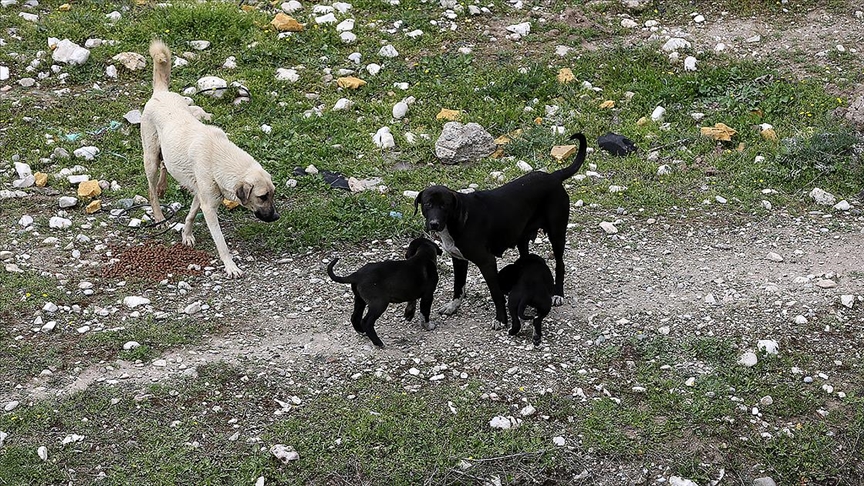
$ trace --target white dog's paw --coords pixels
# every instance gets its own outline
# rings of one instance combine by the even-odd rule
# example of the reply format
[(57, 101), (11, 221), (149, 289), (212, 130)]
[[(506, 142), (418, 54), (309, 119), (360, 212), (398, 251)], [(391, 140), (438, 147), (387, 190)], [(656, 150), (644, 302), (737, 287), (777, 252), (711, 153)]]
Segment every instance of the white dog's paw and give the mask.
[(491, 329), (496, 331), (499, 330), (503, 329), (505, 327), (505, 323), (503, 323), (497, 320), (498, 319), (493, 319), (491, 325)]
[(429, 321), (424, 323), (421, 323), (421, 327), (425, 330), (427, 331), (431, 331), (437, 328), (437, 323), (433, 321)]
[(439, 308), (439, 314), (446, 315), (451, 315), (455, 313), (459, 308), (461, 304), (461, 299), (457, 298)]
[(187, 246), (192, 247), (194, 247), (196, 241), (194, 235), (190, 234), (192, 233), (186, 234), (184, 231), (182, 234), (182, 243)]
[(564, 296), (554, 295), (552, 298), (552, 305), (558, 307), (556, 306), (560, 306), (564, 304)]
[(229, 278), (238, 278), (243, 275), (243, 271), (238, 268), (233, 262), (226, 262), (225, 266), (225, 270)]

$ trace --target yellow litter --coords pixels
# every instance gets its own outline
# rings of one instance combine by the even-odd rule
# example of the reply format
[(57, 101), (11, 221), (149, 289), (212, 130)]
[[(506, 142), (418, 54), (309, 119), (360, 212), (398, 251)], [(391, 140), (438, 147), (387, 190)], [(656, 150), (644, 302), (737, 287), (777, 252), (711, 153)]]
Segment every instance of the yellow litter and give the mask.
[(701, 127), (700, 129), (701, 135), (715, 140), (724, 141), (731, 141), (731, 138), (738, 132), (722, 123), (717, 123), (712, 127)]
[(351, 76), (343, 77), (337, 78), (337, 85), (340, 87), (350, 89), (357, 89), (367, 84), (364, 80)]
[(436, 120), (451, 120), (451, 121), (459, 119), (462, 113), (458, 110), (453, 110), (442, 108), (436, 116)]

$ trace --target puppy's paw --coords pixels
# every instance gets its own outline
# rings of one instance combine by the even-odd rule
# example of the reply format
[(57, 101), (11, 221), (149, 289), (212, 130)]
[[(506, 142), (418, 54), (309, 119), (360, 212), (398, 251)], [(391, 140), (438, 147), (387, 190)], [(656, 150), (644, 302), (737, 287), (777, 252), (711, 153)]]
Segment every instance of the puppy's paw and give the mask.
[(421, 327), (425, 330), (427, 331), (431, 331), (437, 328), (437, 323), (433, 321), (427, 321), (429, 322), (421, 323)]
[(229, 278), (238, 278), (243, 275), (243, 271), (238, 268), (233, 262), (226, 262), (225, 267), (226, 272)]
[(455, 299), (450, 302), (442, 306), (439, 310), (439, 314), (444, 315), (451, 315), (455, 313), (459, 308), (461, 304), (461, 299)]
[(564, 296), (554, 295), (552, 298), (552, 305), (558, 307), (556, 306), (560, 306), (564, 304)]

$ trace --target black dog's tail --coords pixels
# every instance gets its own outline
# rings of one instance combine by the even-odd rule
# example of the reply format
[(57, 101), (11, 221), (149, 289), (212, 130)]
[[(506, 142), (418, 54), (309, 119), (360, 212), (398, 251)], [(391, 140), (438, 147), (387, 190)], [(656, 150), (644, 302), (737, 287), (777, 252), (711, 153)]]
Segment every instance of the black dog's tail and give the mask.
[(583, 133), (576, 133), (570, 137), (570, 140), (579, 139), (579, 149), (576, 158), (570, 166), (553, 172), (553, 175), (557, 176), (562, 181), (563, 181), (571, 177), (578, 172), (585, 160), (587, 148), (587, 141)]
[(327, 268), (328, 274), (333, 281), (340, 283), (353, 283), (349, 276), (345, 277), (341, 277), (335, 274), (333, 269), (340, 258), (336, 257), (329, 264)]

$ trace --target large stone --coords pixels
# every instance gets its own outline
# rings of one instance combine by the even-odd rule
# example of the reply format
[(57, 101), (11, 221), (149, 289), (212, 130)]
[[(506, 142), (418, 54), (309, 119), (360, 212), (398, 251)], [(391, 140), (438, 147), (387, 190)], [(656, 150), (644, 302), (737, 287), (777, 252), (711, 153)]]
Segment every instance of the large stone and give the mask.
[(89, 180), (80, 183), (78, 187), (77, 193), (79, 197), (88, 198), (96, 197), (101, 195), (102, 191), (98, 180)]
[(143, 70), (146, 66), (146, 58), (141, 54), (134, 52), (121, 52), (112, 57), (112, 60), (118, 62), (131, 71)]
[(304, 28), (303, 24), (300, 24), (297, 20), (290, 16), (280, 12), (276, 14), (276, 15), (270, 22), (277, 30), (285, 32), (302, 32)]
[(51, 38), (48, 43), (54, 50), (52, 54), (52, 59), (56, 62), (60, 62), (72, 65), (77, 65), (84, 64), (88, 59), (91, 52), (87, 49), (82, 47), (67, 39), (61, 41)]
[(459, 122), (452, 121), (445, 124), (442, 132), (435, 145), (435, 154), (444, 164), (454, 164), (479, 160), (492, 154), (497, 148), (493, 138), (483, 127), (476, 123), (463, 124)]
[(844, 116), (848, 120), (859, 127), (864, 128), (864, 94), (852, 101), (846, 110)]

